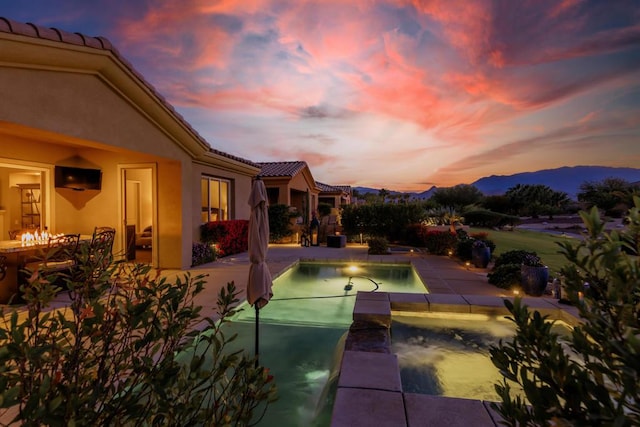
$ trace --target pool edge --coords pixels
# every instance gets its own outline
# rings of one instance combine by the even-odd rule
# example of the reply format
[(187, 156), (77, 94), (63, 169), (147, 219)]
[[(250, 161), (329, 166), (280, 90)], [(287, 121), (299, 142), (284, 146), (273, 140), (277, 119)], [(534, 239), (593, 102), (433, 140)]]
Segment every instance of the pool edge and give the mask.
[[(393, 311), (426, 312), (444, 312), (495, 315), (509, 315), (503, 300), (513, 301), (515, 297), (445, 294), (413, 294), (380, 292), (374, 299), (370, 295), (358, 293), (353, 314), (353, 322), (349, 330), (344, 351), (349, 356), (341, 361), (339, 380), (332, 416), (331, 427), (339, 427), (353, 425), (415, 425), (416, 420), (420, 420), (421, 425), (432, 425), (492, 427), (499, 427), (501, 418), (490, 406), (492, 402), (448, 397), (421, 395), (403, 392), (396, 380), (400, 375), (396, 355), (391, 352), (390, 326)], [(575, 307), (564, 305), (553, 299), (522, 297), (523, 303), (542, 314), (574, 326), (579, 323), (578, 311)], [(380, 376), (380, 365), (398, 372), (385, 372), (386, 381), (371, 381)], [(377, 363), (366, 363), (371, 359)], [(353, 364), (353, 359), (360, 361)]]

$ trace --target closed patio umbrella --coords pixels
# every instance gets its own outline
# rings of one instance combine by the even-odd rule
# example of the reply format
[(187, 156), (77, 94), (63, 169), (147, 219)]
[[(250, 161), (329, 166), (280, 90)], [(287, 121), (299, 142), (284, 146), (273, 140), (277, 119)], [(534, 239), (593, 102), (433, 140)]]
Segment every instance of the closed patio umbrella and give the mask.
[(250, 262), (249, 276), (247, 286), (247, 300), (255, 309), (256, 318), (255, 343), (255, 353), (257, 361), (259, 353), (259, 310), (267, 304), (272, 296), (272, 279), (266, 261), (269, 237), (268, 198), (266, 188), (263, 181), (258, 177), (254, 180), (248, 203), (252, 209), (249, 221), (248, 240), (248, 250)]

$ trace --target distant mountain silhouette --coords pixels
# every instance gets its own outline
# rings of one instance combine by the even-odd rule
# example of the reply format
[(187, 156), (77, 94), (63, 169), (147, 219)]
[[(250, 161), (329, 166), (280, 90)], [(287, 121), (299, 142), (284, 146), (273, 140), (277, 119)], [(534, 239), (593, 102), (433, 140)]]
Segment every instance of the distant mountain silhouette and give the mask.
[[(611, 177), (619, 178), (632, 183), (640, 182), (640, 168), (624, 168), (597, 166), (575, 166), (521, 173), (510, 175), (494, 175), (476, 180), (472, 184), (486, 195), (498, 195), (503, 194), (510, 188), (518, 184), (546, 185), (554, 190), (567, 193), (570, 198), (575, 200), (582, 184), (587, 181), (598, 182)], [(422, 193), (409, 193), (412, 199), (429, 199), (438, 188), (434, 186)], [(365, 187), (352, 187), (361, 194), (373, 193), (378, 194), (380, 189)], [(402, 194), (402, 192), (388, 190), (390, 194)]]
[(596, 182), (612, 177), (619, 178), (631, 182), (640, 181), (640, 169), (632, 168), (623, 168), (596, 166), (575, 166), (521, 173), (507, 176), (492, 176), (479, 179), (471, 184), (487, 195), (496, 195), (503, 194), (510, 188), (518, 184), (546, 185), (554, 190), (567, 193), (570, 198), (575, 199), (577, 194), (580, 190), (580, 185), (587, 181)]

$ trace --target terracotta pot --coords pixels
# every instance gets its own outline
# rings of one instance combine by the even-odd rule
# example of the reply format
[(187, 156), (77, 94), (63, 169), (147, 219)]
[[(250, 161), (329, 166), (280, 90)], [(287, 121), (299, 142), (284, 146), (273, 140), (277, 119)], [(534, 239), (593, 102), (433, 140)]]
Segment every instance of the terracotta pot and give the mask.
[(548, 284), (549, 274), (548, 267), (544, 266), (542, 267), (538, 267), (522, 265), (521, 268), (521, 285), (525, 294), (533, 296), (542, 296)]

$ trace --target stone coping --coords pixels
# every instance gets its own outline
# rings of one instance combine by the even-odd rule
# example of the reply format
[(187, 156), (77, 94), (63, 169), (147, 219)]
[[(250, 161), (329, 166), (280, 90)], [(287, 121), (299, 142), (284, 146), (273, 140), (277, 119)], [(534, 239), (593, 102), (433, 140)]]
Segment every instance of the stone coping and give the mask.
[[(467, 399), (425, 395), (403, 392), (397, 358), (391, 351), (390, 326), (393, 313), (463, 313), (483, 315), (505, 315), (509, 313), (504, 304), (505, 298), (513, 301), (515, 297), (506, 297), (479, 295), (391, 293), (378, 292), (374, 299), (370, 293), (358, 292), (353, 314), (353, 321), (348, 334), (341, 363), (336, 396), (333, 409), (331, 427), (360, 425), (393, 426), (444, 425), (451, 427), (473, 426), (478, 427), (496, 427), (500, 425), (500, 416), (490, 406), (491, 402)], [(523, 303), (549, 317), (574, 326), (579, 323), (578, 311), (573, 307), (560, 304), (555, 299), (522, 297)]]

